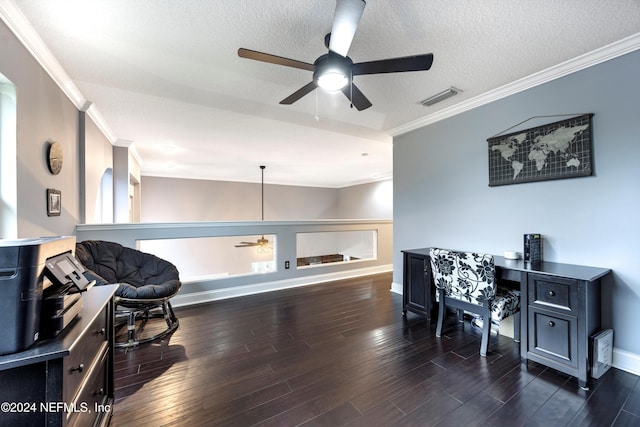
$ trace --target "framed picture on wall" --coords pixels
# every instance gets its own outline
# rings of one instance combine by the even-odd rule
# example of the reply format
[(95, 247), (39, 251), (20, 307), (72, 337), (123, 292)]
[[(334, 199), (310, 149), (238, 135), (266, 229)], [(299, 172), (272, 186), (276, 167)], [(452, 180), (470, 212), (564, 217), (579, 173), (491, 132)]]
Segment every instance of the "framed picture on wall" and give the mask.
[(61, 213), (61, 191), (54, 189), (47, 189), (46, 193), (47, 195), (47, 216), (59, 216)]
[(537, 181), (588, 176), (592, 175), (592, 120), (593, 114), (583, 114), (568, 119), (494, 137), (488, 138), (489, 180), (489, 186), (495, 186)]

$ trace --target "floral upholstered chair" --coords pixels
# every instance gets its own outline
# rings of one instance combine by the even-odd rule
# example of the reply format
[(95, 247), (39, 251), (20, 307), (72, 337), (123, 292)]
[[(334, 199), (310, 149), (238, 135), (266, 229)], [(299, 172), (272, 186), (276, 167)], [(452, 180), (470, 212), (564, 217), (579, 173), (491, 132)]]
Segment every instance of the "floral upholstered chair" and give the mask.
[(494, 260), (492, 255), (453, 251), (435, 248), (430, 248), (430, 255), (431, 268), (439, 306), (436, 336), (441, 336), (444, 319), (446, 315), (447, 307), (455, 308), (461, 317), (461, 310), (467, 311), (482, 316), (483, 320), (482, 338), (480, 352), (481, 356), (486, 356), (489, 342), (491, 326), (491, 319), (498, 322), (510, 315), (514, 315), (514, 340), (518, 343), (520, 335), (520, 292), (515, 290), (507, 289), (497, 285)]

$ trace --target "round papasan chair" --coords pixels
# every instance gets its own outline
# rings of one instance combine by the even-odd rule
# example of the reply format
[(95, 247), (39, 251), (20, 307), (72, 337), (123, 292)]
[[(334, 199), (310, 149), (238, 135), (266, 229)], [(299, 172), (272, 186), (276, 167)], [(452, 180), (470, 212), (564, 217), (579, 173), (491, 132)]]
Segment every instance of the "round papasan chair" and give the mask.
[[(116, 319), (127, 318), (127, 341), (115, 343), (117, 347), (130, 347), (164, 337), (178, 327), (179, 323), (169, 300), (179, 291), (181, 284), (177, 268), (171, 263), (154, 255), (123, 246), (117, 243), (99, 240), (88, 240), (76, 243), (75, 257), (86, 267), (85, 277), (89, 280), (96, 280), (96, 285), (119, 284), (115, 294)], [(144, 338), (138, 337), (150, 318), (163, 318), (168, 326), (160, 332)], [(135, 325), (139, 319), (139, 326)]]

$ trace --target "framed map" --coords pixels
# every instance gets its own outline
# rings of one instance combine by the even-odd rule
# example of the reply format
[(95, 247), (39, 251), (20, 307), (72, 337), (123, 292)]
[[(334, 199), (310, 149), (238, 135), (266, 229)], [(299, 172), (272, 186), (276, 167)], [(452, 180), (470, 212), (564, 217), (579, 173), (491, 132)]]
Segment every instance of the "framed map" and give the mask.
[(587, 176), (592, 175), (592, 120), (593, 114), (585, 114), (568, 119), (500, 136), (488, 138), (489, 186), (496, 186), (528, 182)]

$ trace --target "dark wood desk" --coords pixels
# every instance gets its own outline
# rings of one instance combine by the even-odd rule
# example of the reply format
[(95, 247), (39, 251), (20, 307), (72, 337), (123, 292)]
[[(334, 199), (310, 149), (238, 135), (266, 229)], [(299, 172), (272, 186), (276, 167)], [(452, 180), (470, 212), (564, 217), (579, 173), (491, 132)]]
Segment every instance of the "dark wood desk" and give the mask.
[[(578, 378), (579, 385), (586, 389), (591, 368), (591, 337), (601, 329), (601, 296), (602, 280), (612, 273), (610, 269), (559, 263), (546, 262), (533, 266), (520, 260), (510, 260), (500, 256), (494, 256), (498, 278), (519, 283), (521, 292), (521, 355), (523, 362), (532, 360)], [(435, 305), (429, 258), (429, 247), (402, 251), (404, 255), (403, 300), (403, 314), (409, 311), (425, 316), (429, 321)]]
[(83, 307), (77, 318), (55, 338), (41, 341), (21, 352), (0, 356), (0, 403), (4, 404), (0, 412), (0, 425), (45, 426), (65, 426), (108, 425), (111, 415), (114, 395), (113, 374), (113, 350), (114, 346), (113, 321), (113, 298), (117, 285), (94, 286), (83, 295)]

